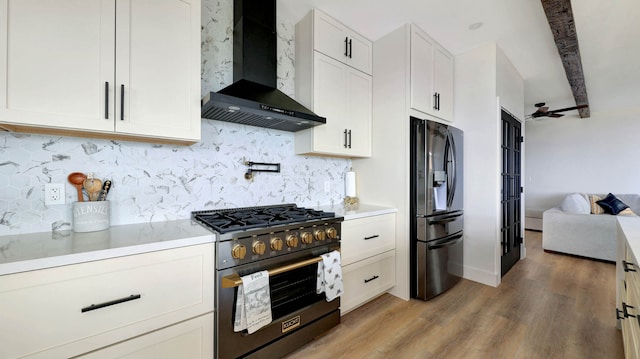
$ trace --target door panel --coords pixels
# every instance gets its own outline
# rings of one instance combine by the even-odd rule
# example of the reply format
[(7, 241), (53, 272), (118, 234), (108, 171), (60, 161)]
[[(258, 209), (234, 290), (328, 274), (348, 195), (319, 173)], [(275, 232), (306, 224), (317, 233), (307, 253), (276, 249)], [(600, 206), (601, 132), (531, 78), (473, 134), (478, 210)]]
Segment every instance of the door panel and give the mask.
[(521, 123), (506, 112), (502, 110), (502, 192), (501, 203), (502, 207), (501, 236), (502, 253), (501, 260), (501, 271), (502, 275), (506, 274), (509, 270), (520, 258), (520, 246), (522, 242), (521, 229), (522, 224), (521, 219)]
[(463, 252), (463, 247), (462, 232), (459, 238), (453, 238), (445, 244), (439, 245), (432, 245), (428, 242), (415, 242), (417, 256), (416, 261), (418, 265), (416, 279), (417, 283), (414, 284), (415, 291), (412, 296), (426, 300), (436, 296), (450, 288), (460, 280), (462, 274)]

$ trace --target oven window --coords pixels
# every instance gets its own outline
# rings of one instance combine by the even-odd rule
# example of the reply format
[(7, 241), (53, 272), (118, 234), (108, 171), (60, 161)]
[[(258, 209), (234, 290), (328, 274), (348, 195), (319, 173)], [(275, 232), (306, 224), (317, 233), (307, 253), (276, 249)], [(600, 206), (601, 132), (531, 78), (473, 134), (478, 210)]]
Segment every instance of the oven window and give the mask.
[[(326, 298), (324, 293), (316, 294), (317, 276), (317, 263), (297, 269), (269, 277), (272, 314), (273, 320), (287, 316), (296, 311)], [(237, 287), (234, 294), (237, 301)], [(233, 317), (235, 317), (235, 305), (234, 312)]]

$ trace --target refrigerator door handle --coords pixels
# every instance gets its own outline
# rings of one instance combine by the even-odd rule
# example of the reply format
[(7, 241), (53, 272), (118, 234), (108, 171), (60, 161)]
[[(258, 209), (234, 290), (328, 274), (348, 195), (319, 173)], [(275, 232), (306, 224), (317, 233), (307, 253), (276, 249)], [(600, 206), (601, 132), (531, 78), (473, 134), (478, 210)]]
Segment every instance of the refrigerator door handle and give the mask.
[(452, 245), (462, 241), (463, 237), (463, 233), (461, 232), (457, 232), (459, 233), (454, 234), (432, 242), (433, 243), (428, 243), (427, 248), (429, 250), (433, 250), (438, 249)]
[(463, 216), (463, 213), (456, 213), (456, 214), (427, 218), (427, 225), (446, 223), (451, 222), (456, 220), (460, 217)]
[[(449, 131), (447, 134), (447, 142), (445, 148), (445, 171), (447, 171), (447, 207), (451, 207), (455, 196), (456, 180), (457, 165), (456, 160), (456, 151), (454, 139), (452, 134)], [(451, 165), (451, 171), (448, 171), (449, 162)]]

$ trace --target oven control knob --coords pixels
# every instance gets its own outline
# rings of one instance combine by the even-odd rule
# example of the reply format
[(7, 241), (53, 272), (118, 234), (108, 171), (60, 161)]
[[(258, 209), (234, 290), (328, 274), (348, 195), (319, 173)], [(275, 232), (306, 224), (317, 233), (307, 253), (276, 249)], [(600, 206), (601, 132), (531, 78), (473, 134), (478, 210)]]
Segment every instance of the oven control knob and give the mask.
[(241, 244), (236, 244), (232, 249), (231, 254), (234, 259), (242, 259), (245, 257), (246, 253), (246, 246)]
[(288, 247), (294, 248), (298, 246), (298, 237), (295, 235), (288, 235), (286, 238), (286, 243)]
[(312, 234), (309, 232), (303, 232), (301, 235), (301, 241), (306, 244), (311, 244), (313, 240)]
[(259, 241), (259, 240), (253, 242), (252, 249), (253, 254), (259, 255), (263, 255), (265, 253), (266, 247), (266, 246), (263, 241)]
[(283, 241), (279, 237), (275, 237), (270, 240), (270, 245), (271, 249), (277, 251), (282, 250), (283, 246)]
[(336, 239), (337, 237), (337, 231), (334, 227), (330, 227), (326, 229), (326, 234), (329, 239)]
[(325, 239), (325, 231), (320, 229), (314, 231), (314, 236), (317, 242), (318, 241), (324, 241)]

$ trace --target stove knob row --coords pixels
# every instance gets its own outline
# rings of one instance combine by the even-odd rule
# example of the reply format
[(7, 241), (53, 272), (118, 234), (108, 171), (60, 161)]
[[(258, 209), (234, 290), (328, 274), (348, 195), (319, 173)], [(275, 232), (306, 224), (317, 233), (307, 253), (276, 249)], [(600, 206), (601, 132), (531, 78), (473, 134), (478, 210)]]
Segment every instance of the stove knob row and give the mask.
[(243, 259), (246, 255), (247, 250), (245, 246), (241, 244), (237, 244), (233, 246), (231, 253), (233, 258), (236, 259)]
[(270, 246), (272, 250), (277, 251), (282, 250), (283, 246), (283, 240), (278, 237), (272, 237), (270, 241)]

